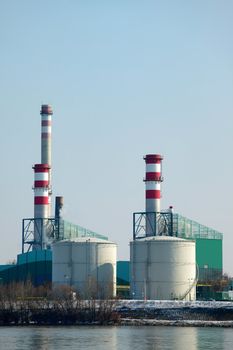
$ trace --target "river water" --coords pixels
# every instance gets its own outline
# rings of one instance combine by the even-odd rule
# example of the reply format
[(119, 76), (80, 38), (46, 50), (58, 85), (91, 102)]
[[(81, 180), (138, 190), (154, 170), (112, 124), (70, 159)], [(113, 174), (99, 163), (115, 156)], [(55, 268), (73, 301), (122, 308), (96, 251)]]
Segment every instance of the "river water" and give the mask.
[(160, 350), (197, 350), (201, 349), (206, 350), (219, 350), (224, 349), (229, 350), (233, 349), (233, 329), (229, 328), (195, 327), (185, 327), (143, 326), (137, 327), (133, 326), (117, 327), (82, 326), (70, 327), (64, 327), (0, 327), (0, 350), (54, 350), (67, 349), (71, 350), (75, 349), (110, 350), (147, 350), (151, 349)]

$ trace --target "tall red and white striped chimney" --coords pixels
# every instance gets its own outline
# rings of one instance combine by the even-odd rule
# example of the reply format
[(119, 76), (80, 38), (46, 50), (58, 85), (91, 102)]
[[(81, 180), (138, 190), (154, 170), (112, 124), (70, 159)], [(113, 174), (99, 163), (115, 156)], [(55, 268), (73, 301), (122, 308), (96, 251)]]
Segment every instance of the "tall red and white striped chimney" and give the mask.
[(53, 113), (52, 108), (50, 105), (43, 105), (42, 104), (40, 113), (41, 115), (41, 163), (43, 164), (47, 164), (51, 166), (51, 133), (52, 117)]
[[(40, 113), (41, 115), (41, 164), (35, 164), (33, 168), (34, 170), (34, 217), (35, 221), (34, 228), (34, 238), (35, 244), (33, 245), (33, 249), (40, 249), (46, 246), (46, 220), (43, 220), (49, 218), (51, 213), (51, 124), (52, 120), (51, 120), (53, 112), (51, 106), (47, 105), (42, 105)], [(38, 219), (43, 219), (42, 221)]]
[(51, 132), (52, 126), (52, 117), (53, 113), (52, 108), (50, 105), (43, 105), (42, 104), (40, 113), (41, 115), (41, 164), (48, 164), (50, 168), (49, 171), (49, 196), (48, 215), (50, 218), (51, 214), (51, 198), (52, 192), (51, 187), (52, 189), (51, 182), (51, 146), (52, 136)]
[(158, 154), (147, 154), (144, 158), (146, 165), (146, 175), (144, 180), (145, 182), (145, 210), (147, 214), (146, 227), (146, 235), (149, 236), (156, 234), (156, 214), (160, 212), (161, 186), (161, 182), (163, 181), (162, 174), (162, 163), (163, 157)]

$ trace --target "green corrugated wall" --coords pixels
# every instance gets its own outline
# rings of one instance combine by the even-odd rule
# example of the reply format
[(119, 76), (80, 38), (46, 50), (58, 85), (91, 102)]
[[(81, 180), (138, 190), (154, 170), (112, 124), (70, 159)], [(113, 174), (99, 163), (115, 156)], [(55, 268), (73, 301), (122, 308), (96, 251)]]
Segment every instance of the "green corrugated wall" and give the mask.
[(196, 258), (198, 266), (204, 268), (205, 266), (209, 268), (220, 269), (222, 270), (222, 240), (218, 239), (209, 239), (197, 238), (196, 241)]
[(0, 279), (2, 284), (14, 282), (25, 282), (30, 279), (34, 285), (38, 286), (45, 283), (50, 283), (52, 280), (52, 261), (48, 261), (44, 260), (44, 261), (31, 262), (24, 264), (16, 265), (12, 265), (11, 267), (4, 270), (0, 271)]
[(130, 275), (130, 262), (128, 261), (118, 261), (117, 264), (117, 285), (129, 285)]
[(222, 239), (212, 239), (196, 238), (196, 260), (198, 268), (198, 274), (199, 274), (198, 278), (199, 282), (206, 282), (216, 280), (222, 278), (223, 268), (222, 243)]

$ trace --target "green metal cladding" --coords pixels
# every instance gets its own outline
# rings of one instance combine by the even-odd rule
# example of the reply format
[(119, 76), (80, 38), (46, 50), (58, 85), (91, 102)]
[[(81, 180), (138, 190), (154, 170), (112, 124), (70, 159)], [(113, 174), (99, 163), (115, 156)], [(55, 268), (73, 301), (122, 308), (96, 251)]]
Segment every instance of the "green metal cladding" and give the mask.
[(222, 240), (216, 239), (203, 239), (197, 238), (196, 241), (196, 256), (197, 262), (199, 267), (203, 268), (207, 268), (206, 269), (210, 267), (216, 269), (221, 269), (222, 271)]
[(222, 239), (206, 239), (196, 238), (196, 259), (199, 272), (199, 281), (201, 282), (205, 281), (206, 282), (222, 278), (223, 266), (222, 259), (223, 261), (222, 252)]

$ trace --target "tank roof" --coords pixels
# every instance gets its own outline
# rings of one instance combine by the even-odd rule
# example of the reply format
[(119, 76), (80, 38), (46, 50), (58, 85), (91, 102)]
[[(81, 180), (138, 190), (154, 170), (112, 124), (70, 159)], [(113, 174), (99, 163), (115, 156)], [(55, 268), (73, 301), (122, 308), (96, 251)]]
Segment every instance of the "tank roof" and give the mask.
[(167, 236), (163, 235), (165, 236), (156, 236), (146, 237), (139, 239), (135, 240), (139, 242), (142, 241), (171, 241), (175, 242), (173, 241), (180, 242), (178, 241), (185, 242), (190, 242), (190, 240), (185, 239), (172, 236)]
[(78, 237), (76, 238), (66, 239), (58, 241), (52, 244), (56, 244), (73, 243), (92, 243), (109, 244), (116, 244), (116, 243), (111, 241), (98, 238), (92, 237)]

